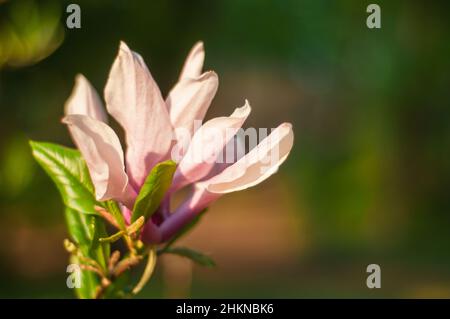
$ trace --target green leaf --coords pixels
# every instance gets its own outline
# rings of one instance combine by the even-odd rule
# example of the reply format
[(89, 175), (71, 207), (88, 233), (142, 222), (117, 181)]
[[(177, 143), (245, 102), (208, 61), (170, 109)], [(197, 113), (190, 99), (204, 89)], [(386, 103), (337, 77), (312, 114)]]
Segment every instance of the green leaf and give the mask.
[(194, 227), (200, 220), (206, 212), (207, 208), (203, 209), (198, 215), (196, 215), (194, 219), (187, 224), (176, 234), (170, 239), (162, 250), (161, 252), (163, 252), (170, 247), (177, 241), (191, 231)]
[(171, 184), (173, 175), (176, 169), (176, 163), (170, 160), (158, 164), (152, 169), (140, 191), (136, 200), (135, 203), (131, 220), (132, 223), (142, 216), (144, 216), (146, 221), (154, 213), (159, 206), (166, 192)]
[(95, 216), (91, 216), (91, 221), (90, 226), (93, 237), (91, 243), (90, 250), (90, 254), (100, 265), (106, 271), (110, 253), (110, 242), (100, 242), (100, 240), (98, 239), (108, 236), (105, 225), (104, 221), (99, 217)]
[[(30, 141), (33, 155), (57, 186), (66, 207), (65, 212), (65, 216), (68, 229), (70, 236), (80, 249), (81, 254), (86, 257), (93, 259), (104, 269), (106, 269), (110, 253), (110, 243), (100, 243), (98, 239), (107, 235), (103, 219), (99, 216), (94, 207), (101, 204), (97, 202), (94, 196), (94, 188), (86, 165), (79, 151), (73, 149), (50, 143), (36, 142)], [(100, 283), (98, 275), (92, 272), (86, 270), (82, 270), (81, 279), (81, 288), (75, 290), (79, 298), (93, 298), (96, 290)], [(78, 256), (71, 255), (71, 262), (75, 263), (79, 263)]]
[(38, 142), (30, 141), (33, 155), (37, 161), (43, 168), (55, 183), (62, 197), (64, 204), (71, 209), (86, 214), (98, 215), (94, 208), (97, 203), (93, 194), (94, 190), (87, 167), (79, 152), (73, 149), (50, 143)]
[(168, 248), (164, 250), (164, 253), (176, 254), (177, 255), (188, 258), (197, 263), (203, 266), (209, 267), (213, 267), (217, 264), (213, 261), (213, 259), (208, 256), (196, 251), (189, 248), (183, 247), (176, 247), (172, 248)]
[[(81, 270), (81, 276), (80, 287), (75, 289), (76, 296), (81, 299), (90, 299), (94, 298), (95, 293), (96, 289), (100, 284), (100, 280), (96, 274), (90, 271), (86, 270)], [(70, 263), (76, 264), (80, 264), (78, 257), (73, 254), (70, 259)]]
[(83, 255), (96, 260), (103, 269), (106, 269), (110, 253), (110, 247), (109, 243), (100, 243), (99, 238), (107, 236), (104, 222), (100, 217), (82, 214), (69, 208), (66, 208), (65, 215), (68, 229), (70, 236), (80, 249)]
[(73, 209), (67, 208), (65, 210), (65, 215), (67, 227), (72, 240), (79, 246), (88, 246), (92, 238), (89, 227), (89, 221), (86, 215), (81, 214)]
[(131, 271), (129, 268), (117, 277), (115, 277), (111, 284), (106, 289), (104, 295), (104, 299), (116, 299), (131, 298), (131, 292), (132, 286), (130, 285), (131, 275), (130, 276)]
[(109, 211), (107, 212), (111, 213), (114, 218), (122, 231), (126, 229), (126, 226), (124, 218), (120, 209), (117, 203), (113, 200), (109, 200), (105, 202), (105, 208)]

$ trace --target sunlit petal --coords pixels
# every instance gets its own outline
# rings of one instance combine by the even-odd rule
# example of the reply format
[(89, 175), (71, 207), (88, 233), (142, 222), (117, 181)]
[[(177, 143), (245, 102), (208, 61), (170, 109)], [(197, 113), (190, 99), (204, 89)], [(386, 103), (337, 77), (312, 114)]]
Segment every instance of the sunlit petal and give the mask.
[(124, 203), (129, 205), (132, 198), (128, 184), (128, 178), (124, 170), (124, 161), (122, 148), (119, 139), (112, 129), (106, 124), (88, 116), (75, 114), (64, 117), (63, 122), (68, 125), (74, 139), (75, 143), (86, 161), (95, 190), (97, 200), (116, 199)]
[(136, 189), (142, 184), (151, 168), (157, 163), (165, 158), (170, 148), (172, 137), (172, 129), (167, 109), (158, 87), (140, 55), (130, 50), (125, 43), (121, 42), (118, 55), (111, 69), (105, 89), (105, 96), (108, 112), (121, 124), (125, 131), (127, 145), (126, 160), (127, 172), (130, 177), (130, 181)]
[(236, 109), (229, 117), (221, 117), (215, 118), (207, 122), (196, 132), (188, 149), (185, 155), (179, 164), (173, 180), (173, 188), (180, 188), (189, 183), (196, 182), (208, 174), (215, 163), (217, 156), (223, 149), (226, 144), (234, 137), (236, 133), (241, 127), (252, 109), (247, 100), (244, 106)]
[(75, 85), (72, 92), (70, 96), (67, 100), (65, 104), (65, 115), (73, 114), (77, 114), (86, 115), (92, 118), (103, 122), (107, 122), (107, 116), (101, 101), (96, 91), (89, 82), (82, 74), (78, 74), (75, 79)]

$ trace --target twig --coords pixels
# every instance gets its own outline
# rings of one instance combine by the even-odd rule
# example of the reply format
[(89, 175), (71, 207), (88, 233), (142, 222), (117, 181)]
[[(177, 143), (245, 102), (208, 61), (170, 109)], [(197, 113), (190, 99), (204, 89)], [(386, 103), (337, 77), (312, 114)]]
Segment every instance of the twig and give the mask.
[(150, 278), (154, 270), (156, 263), (156, 258), (157, 260), (156, 254), (156, 250), (153, 246), (149, 251), (147, 263), (142, 276), (140, 280), (133, 290), (132, 289), (132, 293), (135, 295), (139, 293), (148, 281)]
[(117, 277), (126, 270), (136, 265), (142, 260), (142, 256), (131, 256), (119, 262), (118, 263), (115, 268), (114, 268), (112, 273), (114, 277)]
[(118, 229), (122, 229), (120, 227), (111, 213), (110, 213), (104, 208), (96, 205), (94, 208), (103, 218), (116, 228)]
[(112, 273), (115, 266), (119, 260), (120, 258), (120, 251), (116, 250), (111, 254), (111, 256), (108, 262), (108, 269), (109, 273)]
[(83, 264), (79, 264), (79, 267), (84, 270), (91, 271), (96, 273), (101, 277), (103, 278), (104, 276), (103, 272), (101, 271), (97, 268), (90, 265)]

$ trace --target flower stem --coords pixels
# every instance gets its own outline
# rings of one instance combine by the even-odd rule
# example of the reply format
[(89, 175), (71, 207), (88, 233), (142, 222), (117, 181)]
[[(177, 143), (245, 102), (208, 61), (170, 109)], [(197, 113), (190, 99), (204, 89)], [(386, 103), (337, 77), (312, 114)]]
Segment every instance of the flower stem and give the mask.
[(142, 276), (138, 283), (132, 291), (134, 295), (138, 294), (149, 280), (150, 279), (155, 267), (156, 263), (157, 256), (156, 253), (156, 249), (155, 247), (151, 247), (149, 251), (148, 256), (147, 263)]

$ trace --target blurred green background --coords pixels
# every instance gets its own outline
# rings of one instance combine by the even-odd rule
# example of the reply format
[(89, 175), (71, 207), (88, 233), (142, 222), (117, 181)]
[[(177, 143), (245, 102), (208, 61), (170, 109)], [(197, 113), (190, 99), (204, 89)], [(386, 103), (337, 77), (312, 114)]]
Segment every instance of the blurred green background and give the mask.
[[(27, 139), (42, 140), (72, 145), (65, 127), (60, 123), (65, 100), (70, 94), (76, 73), (83, 73), (101, 94), (121, 39), (142, 55), (165, 95), (177, 79), (186, 54), (197, 40), (204, 40), (206, 50), (206, 67), (219, 73), (220, 86), (207, 117), (228, 114), (247, 97), (254, 108), (247, 126), (272, 128), (284, 121), (293, 122), (296, 141), (290, 157), (275, 177), (251, 190), (226, 196), (215, 204), (199, 226), (186, 240), (187, 244), (206, 251), (220, 264), (215, 270), (198, 268), (179, 258), (165, 258), (141, 297), (450, 297), (450, 35), (449, 1), (376, 1), (381, 7), (382, 29), (366, 28), (368, 1), (293, 0), (289, 1), (241, 0), (215, 1), (76, 1), (81, 7), (81, 29), (65, 28), (67, 1), (1, 0), (0, 9), (0, 297), (73, 297), (65, 283), (67, 258), (61, 242), (66, 236), (61, 202), (55, 187), (31, 157)], [(373, 263), (381, 265), (382, 289), (369, 290), (366, 286), (366, 266)]]

